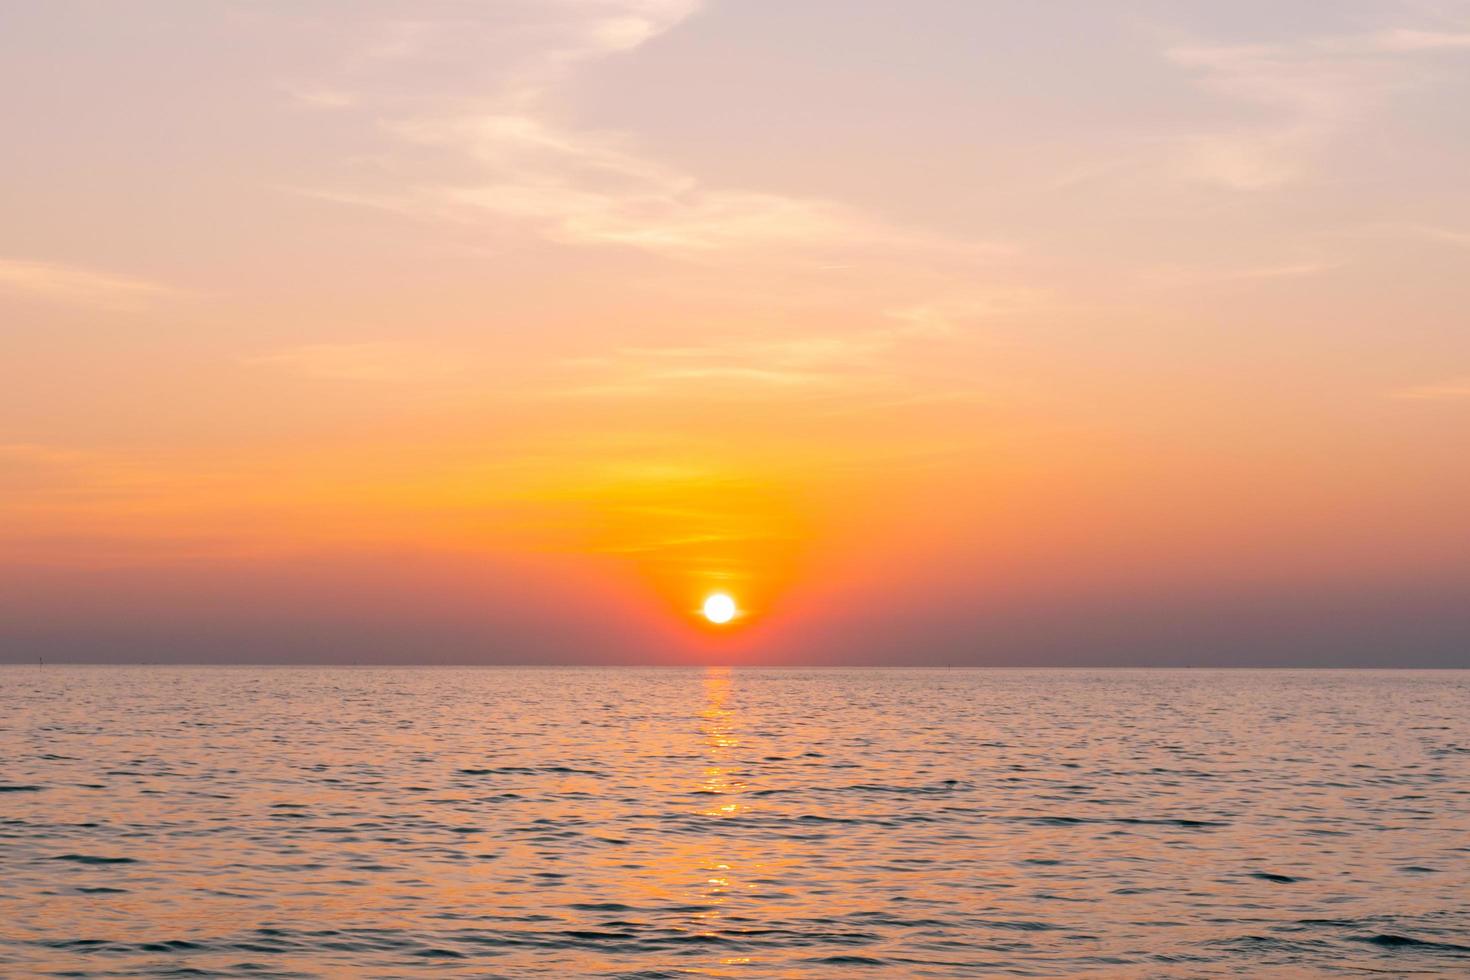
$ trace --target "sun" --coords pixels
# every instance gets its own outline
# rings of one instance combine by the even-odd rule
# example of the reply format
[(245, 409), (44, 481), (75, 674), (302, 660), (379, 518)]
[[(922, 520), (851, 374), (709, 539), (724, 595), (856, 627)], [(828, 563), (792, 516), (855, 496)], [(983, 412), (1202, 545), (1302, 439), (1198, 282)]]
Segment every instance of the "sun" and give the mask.
[(717, 625), (727, 623), (734, 618), (737, 612), (735, 601), (728, 595), (724, 593), (712, 593), (704, 601), (702, 609), (703, 614), (708, 621)]

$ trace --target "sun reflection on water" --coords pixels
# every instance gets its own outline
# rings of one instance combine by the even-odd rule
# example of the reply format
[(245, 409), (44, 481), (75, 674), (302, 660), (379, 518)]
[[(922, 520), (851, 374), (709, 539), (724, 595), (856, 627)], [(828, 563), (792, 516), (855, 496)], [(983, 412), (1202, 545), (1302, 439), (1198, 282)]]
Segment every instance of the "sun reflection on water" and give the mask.
[(732, 764), (732, 755), (741, 743), (735, 729), (735, 710), (727, 706), (731, 681), (729, 668), (709, 668), (704, 677), (705, 705), (701, 713), (701, 731), (706, 759), (703, 780), (697, 792), (715, 797), (717, 802), (701, 811), (704, 816), (725, 817), (737, 815), (744, 807), (738, 796), (746, 791), (746, 784)]
[(702, 935), (715, 935), (728, 903), (742, 891), (749, 892), (754, 886), (742, 884), (735, 857), (729, 857), (724, 821), (739, 816), (746, 808), (739, 797), (748, 790), (735, 755), (742, 745), (737, 730), (737, 714), (730, 702), (732, 677), (729, 668), (709, 668), (702, 679), (704, 703), (699, 715), (698, 734), (704, 757), (704, 767), (695, 791), (699, 796), (714, 801), (698, 811), (700, 816), (717, 820), (694, 872), (699, 876), (693, 883), (699, 894), (700, 911), (693, 913), (694, 929)]

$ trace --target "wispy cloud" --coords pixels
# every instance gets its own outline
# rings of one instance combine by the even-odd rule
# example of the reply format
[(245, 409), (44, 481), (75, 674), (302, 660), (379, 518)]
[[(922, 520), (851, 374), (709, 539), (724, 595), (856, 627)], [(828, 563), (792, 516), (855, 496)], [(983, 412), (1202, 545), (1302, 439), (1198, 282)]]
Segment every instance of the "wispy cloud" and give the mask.
[(309, 379), (367, 382), (403, 383), (443, 378), (461, 371), (464, 363), (447, 351), (405, 343), (374, 342), (301, 345), (241, 358), (244, 364), (275, 369)]
[(1244, 267), (1211, 268), (1176, 265), (1165, 265), (1141, 270), (1140, 278), (1146, 285), (1165, 289), (1191, 287), (1213, 284), (1242, 283), (1309, 278), (1340, 268), (1342, 263), (1322, 260), (1306, 260)]
[[(592, 380), (557, 391), (560, 396), (593, 397), (652, 396), (724, 390), (823, 398), (845, 395), (880, 395), (891, 400), (911, 385), (901, 356), (925, 347), (955, 343), (965, 337), (967, 326), (1004, 313), (1045, 309), (1046, 298), (1038, 293), (1000, 290), (993, 294), (897, 307), (888, 311), (877, 323), (840, 332), (770, 337), (720, 338), (697, 344), (655, 347), (622, 347), (608, 356), (573, 359), (564, 365), (571, 371), (593, 376)], [(924, 398), (952, 398), (957, 392), (927, 390)]]
[[(390, 172), (401, 154), (404, 171), (391, 179), (304, 189), (308, 194), (345, 203), (371, 206), (428, 219), (518, 227), (567, 245), (624, 247), (690, 258), (726, 253), (763, 254), (820, 251), (813, 261), (832, 262), (834, 252), (881, 247), (991, 258), (1005, 249), (990, 242), (958, 243), (900, 230), (840, 202), (753, 188), (717, 186), (644, 153), (627, 134), (579, 129), (558, 121), (554, 97), (577, 69), (599, 59), (625, 54), (673, 29), (700, 9), (693, 0), (563, 0), (516, 9), (527, 18), (505, 34), (524, 39), (517, 50), (500, 52), (505, 68), (470, 100), (459, 94), (419, 100), (408, 114), (386, 103), (379, 108), (381, 132), (391, 140), (385, 166)], [(308, 103), (329, 104), (362, 97), (346, 91), (340, 79), (296, 87)], [(459, 177), (424, 177), (423, 153), (439, 154), (433, 174), (459, 172)]]
[(1413, 236), (1460, 247), (1470, 247), (1470, 231), (1427, 225), (1408, 225), (1402, 227), (1402, 231)]
[[(54, 511), (86, 507), (100, 500), (132, 498), (158, 491), (162, 480), (150, 466), (145, 454), (141, 455), (49, 444), (12, 442), (0, 444), (0, 486), (10, 511), (6, 516), (23, 526), (28, 515), (37, 510)], [(4, 536), (6, 521), (0, 519), (0, 537)]]
[(1355, 39), (1346, 39), (1337, 46), (1351, 48), (1356, 47), (1367, 51), (1403, 52), (1470, 50), (1470, 32), (1393, 29)]
[(995, 286), (986, 288), (971, 287), (952, 291), (949, 295), (887, 310), (885, 315), (894, 323), (876, 334), (893, 339), (950, 336), (966, 325), (989, 319), (1048, 311), (1055, 311), (1059, 308), (1055, 298), (1043, 289), (1027, 286)]
[(481, 165), (479, 178), (470, 183), (416, 186), (408, 194), (387, 198), (388, 206), (459, 219), (479, 214), (523, 222), (550, 239), (570, 244), (629, 246), (662, 252), (698, 252), (755, 246), (824, 244), (872, 239), (872, 228), (860, 217), (834, 203), (760, 192), (707, 187), (691, 176), (624, 149), (617, 138), (562, 130), (532, 116), (491, 114), (402, 121), (388, 127), (394, 135), (411, 142), (443, 148), (474, 159)]
[(1368, 116), (1392, 96), (1421, 84), (1430, 77), (1412, 55), (1470, 48), (1470, 33), (1394, 29), (1358, 35), (1319, 37), (1290, 43), (1233, 45), (1175, 44), (1165, 50), (1166, 59), (1190, 73), (1201, 86), (1231, 101), (1251, 107), (1256, 118), (1246, 117), (1236, 124), (1188, 136), (1174, 146), (1173, 167), (1178, 175), (1236, 190), (1262, 190), (1280, 186), (1298, 179), (1333, 139)]
[(299, 104), (307, 108), (323, 110), (332, 110), (350, 108), (357, 104), (357, 97), (350, 92), (340, 89), (310, 86), (283, 85), (282, 89)]
[(1309, 46), (1257, 45), (1251, 46), (1179, 46), (1168, 51), (1169, 60), (1194, 73), (1205, 87), (1232, 100), (1253, 104), (1269, 113), (1265, 121), (1244, 123), (1226, 130), (1190, 136), (1179, 148), (1177, 162), (1182, 174), (1240, 191), (1275, 187), (1299, 176), (1311, 155), (1361, 111), (1367, 101), (1377, 98), (1386, 82), (1381, 67), (1357, 65)]
[(1403, 400), (1428, 401), (1451, 401), (1470, 400), (1470, 376), (1431, 384), (1414, 386), (1398, 389), (1390, 393), (1391, 397)]
[(846, 381), (853, 366), (852, 357), (863, 356), (862, 344), (826, 339), (819, 341), (791, 341), (725, 340), (697, 346), (621, 348), (608, 356), (576, 359), (567, 363), (568, 370), (591, 378), (556, 391), (562, 397), (607, 398), (698, 392), (706, 396), (723, 390), (776, 392), (783, 389), (794, 394), (832, 389)]
[(182, 291), (161, 284), (135, 278), (54, 263), (0, 258), (0, 292), (25, 295), (63, 303), (115, 310), (131, 310), (145, 306), (154, 301), (180, 295)]
[(555, 0), (540, 5), (537, 12), (548, 18), (543, 25), (543, 43), (528, 50), (500, 94), (503, 101), (520, 105), (536, 102), (563, 80), (568, 72), (582, 62), (630, 51), (667, 32), (698, 11), (702, 5), (700, 0)]

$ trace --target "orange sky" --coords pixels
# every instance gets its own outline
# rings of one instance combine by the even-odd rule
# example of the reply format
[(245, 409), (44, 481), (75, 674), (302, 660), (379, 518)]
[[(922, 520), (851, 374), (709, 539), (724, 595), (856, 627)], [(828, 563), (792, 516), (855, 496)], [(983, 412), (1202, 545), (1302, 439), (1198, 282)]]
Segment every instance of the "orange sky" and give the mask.
[[(609, 0), (378, 2), (314, 11), (294, 3), (51, 2), (0, 12), (0, 101), (17, 149), (0, 160), (0, 364), (0, 658), (823, 663), (1466, 663), (1470, 602), (1470, 328), (1470, 137), (1457, 107), (1470, 101), (1470, 8), (1458, 3), (1121, 3), (1109, 5), (782, 3)], [(720, 631), (700, 622), (698, 605), (716, 589), (736, 597), (743, 615)]]

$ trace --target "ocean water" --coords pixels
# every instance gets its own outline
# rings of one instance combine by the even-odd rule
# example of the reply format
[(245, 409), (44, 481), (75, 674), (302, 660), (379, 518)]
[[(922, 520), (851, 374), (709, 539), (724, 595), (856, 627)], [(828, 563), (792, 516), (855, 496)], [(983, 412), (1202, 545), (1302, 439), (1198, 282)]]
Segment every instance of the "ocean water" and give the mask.
[(0, 667), (0, 976), (654, 977), (1289, 976), (1344, 974), (1470, 976), (1470, 672), (140, 668)]

